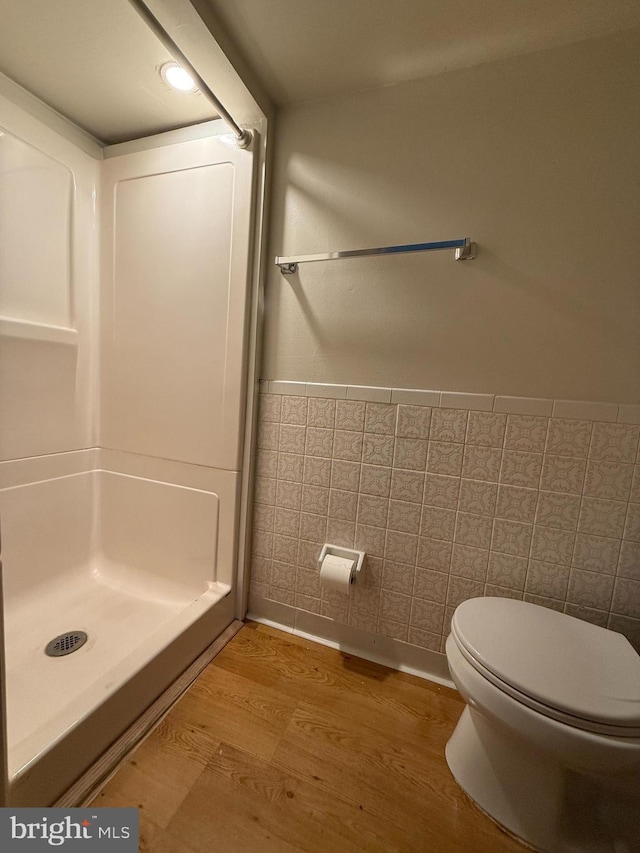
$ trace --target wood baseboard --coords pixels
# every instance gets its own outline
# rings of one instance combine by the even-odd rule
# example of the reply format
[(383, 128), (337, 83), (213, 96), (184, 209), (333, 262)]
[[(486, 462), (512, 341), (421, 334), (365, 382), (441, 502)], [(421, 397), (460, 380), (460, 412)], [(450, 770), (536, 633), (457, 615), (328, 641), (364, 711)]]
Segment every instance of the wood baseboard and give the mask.
[(206, 648), (201, 654), (161, 695), (87, 770), (66, 792), (53, 803), (53, 807), (64, 808), (86, 806), (113, 775), (128, 756), (153, 730), (162, 720), (197, 677), (242, 627), (244, 623), (239, 620), (234, 620), (211, 645)]

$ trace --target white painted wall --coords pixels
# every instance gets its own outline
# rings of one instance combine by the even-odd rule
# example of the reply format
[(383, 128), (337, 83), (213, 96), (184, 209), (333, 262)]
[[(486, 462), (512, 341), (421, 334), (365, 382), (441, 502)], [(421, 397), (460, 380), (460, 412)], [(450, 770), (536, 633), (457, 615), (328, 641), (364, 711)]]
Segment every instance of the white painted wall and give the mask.
[(632, 31), (395, 86), (285, 109), (279, 117), (272, 215), (271, 255), (289, 255), (468, 236), (480, 243), (478, 260), (456, 264), (449, 252), (302, 265), (298, 276), (284, 277), (272, 266), (267, 283), (264, 378), (639, 403), (640, 399), (640, 257), (634, 247), (640, 227), (638, 94), (640, 30)]

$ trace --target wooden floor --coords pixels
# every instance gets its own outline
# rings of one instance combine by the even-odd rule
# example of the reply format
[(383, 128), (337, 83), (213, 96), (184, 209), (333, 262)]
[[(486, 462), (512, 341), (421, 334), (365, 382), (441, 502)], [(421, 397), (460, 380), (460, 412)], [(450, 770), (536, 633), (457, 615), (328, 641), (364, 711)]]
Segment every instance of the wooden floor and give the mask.
[(467, 800), (451, 777), (444, 759), (444, 747), (464, 705), (456, 692), (261, 625), (247, 624), (212, 662), (159, 727), (128, 760), (92, 803), (97, 806), (139, 806), (142, 850), (164, 853), (259, 853), (396, 851), (494, 853), (523, 853), (525, 848), (507, 836)]

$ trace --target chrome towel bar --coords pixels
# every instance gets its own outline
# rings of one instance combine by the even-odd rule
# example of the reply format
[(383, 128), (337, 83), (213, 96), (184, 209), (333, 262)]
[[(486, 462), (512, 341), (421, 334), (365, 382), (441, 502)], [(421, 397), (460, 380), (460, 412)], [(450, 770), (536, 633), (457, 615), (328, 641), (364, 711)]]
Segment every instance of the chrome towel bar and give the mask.
[(295, 273), (299, 263), (360, 257), (440, 250), (455, 249), (455, 260), (475, 259), (476, 255), (476, 243), (471, 242), (469, 238), (461, 238), (452, 240), (389, 246), (363, 249), (337, 251), (323, 254), (306, 255), (293, 257), (275, 257), (275, 264), (280, 267), (281, 272), (286, 275)]

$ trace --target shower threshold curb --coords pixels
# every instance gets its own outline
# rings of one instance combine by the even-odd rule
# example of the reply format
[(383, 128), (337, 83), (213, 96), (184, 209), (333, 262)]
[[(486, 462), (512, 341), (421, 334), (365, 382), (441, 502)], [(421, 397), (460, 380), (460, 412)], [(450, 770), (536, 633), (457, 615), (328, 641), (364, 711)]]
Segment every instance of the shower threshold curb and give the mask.
[(245, 624), (242, 620), (234, 620), (196, 659), (98, 759), (69, 789), (51, 805), (57, 808), (70, 808), (88, 805), (116, 772), (124, 761), (152, 732), (161, 722), (199, 675)]

